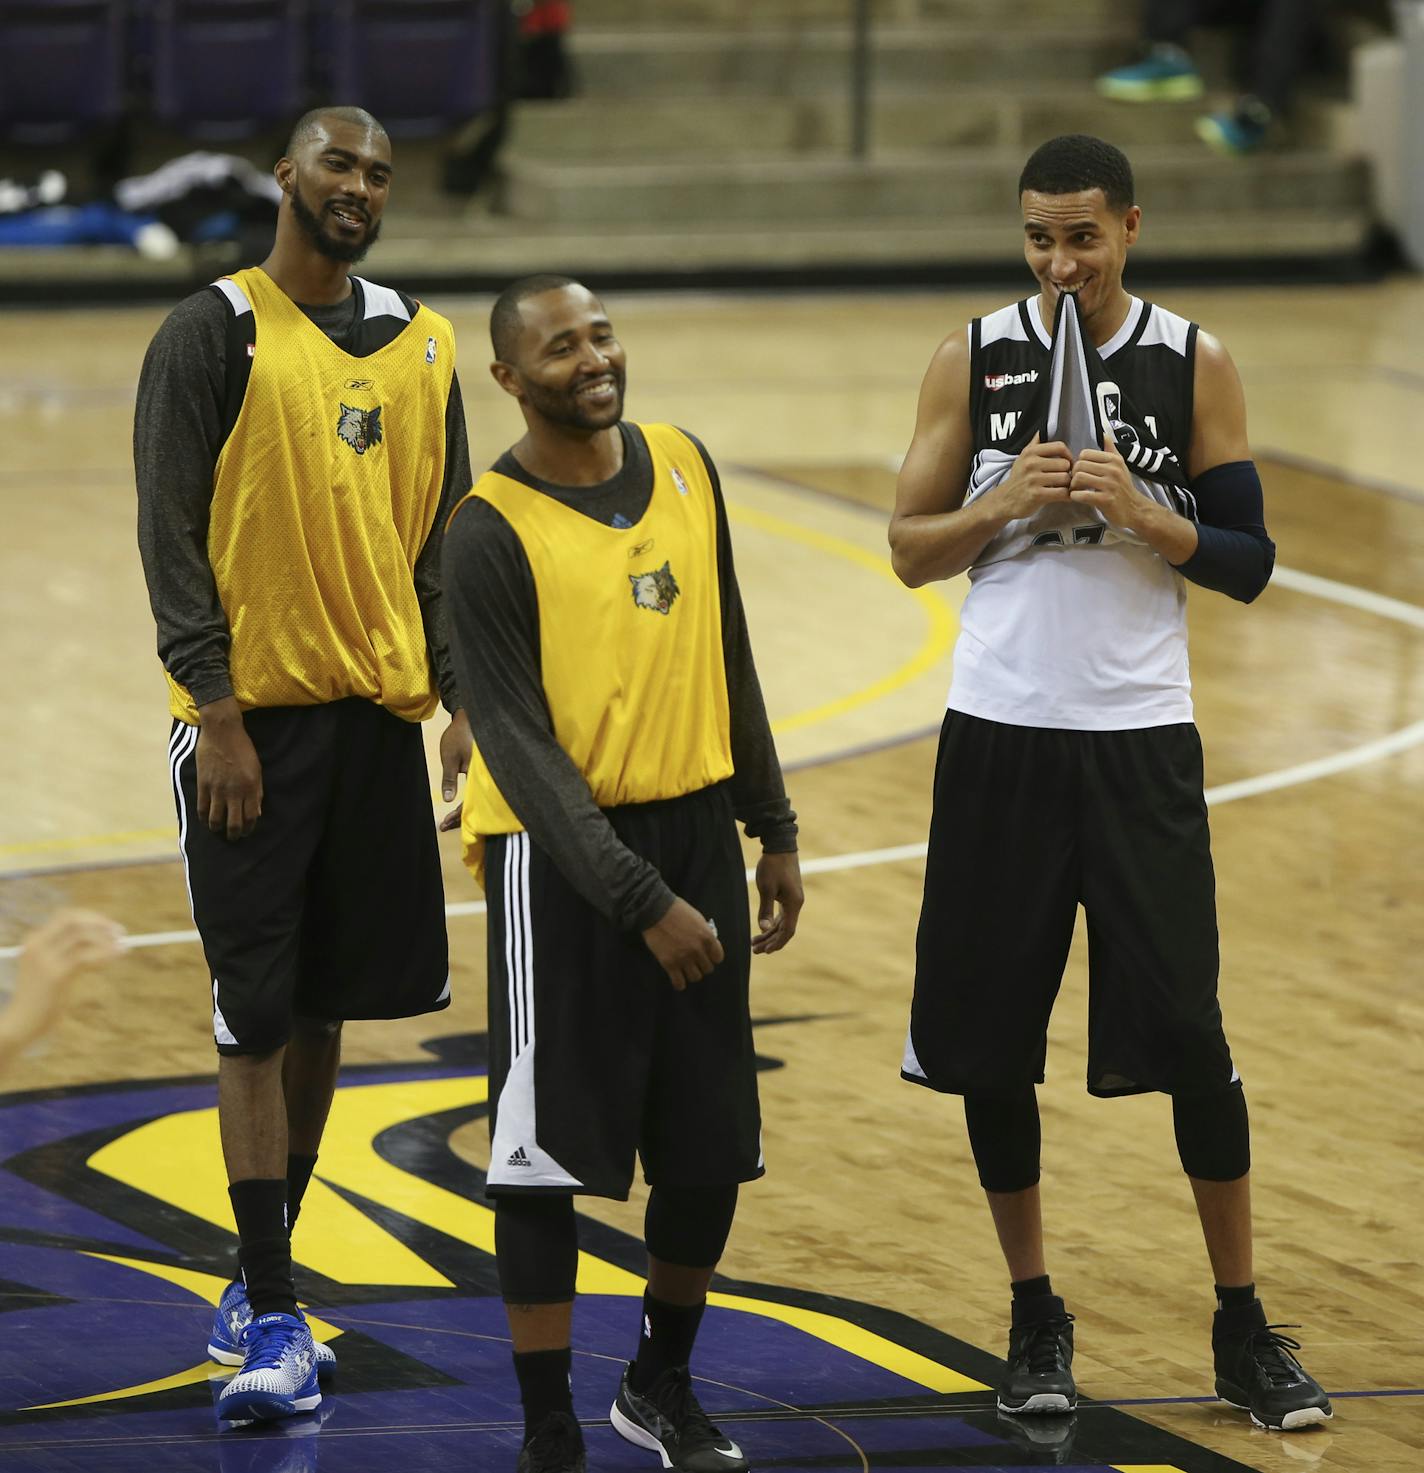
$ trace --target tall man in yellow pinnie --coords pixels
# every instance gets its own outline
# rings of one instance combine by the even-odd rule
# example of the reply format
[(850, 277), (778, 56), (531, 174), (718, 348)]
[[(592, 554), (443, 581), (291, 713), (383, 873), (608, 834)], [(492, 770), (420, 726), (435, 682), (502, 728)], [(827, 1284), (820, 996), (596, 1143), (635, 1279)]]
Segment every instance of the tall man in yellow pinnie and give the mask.
[(301, 119), (275, 172), (282, 191), (274, 249), (262, 265), (220, 279), (173, 310), (150, 345), (139, 388), (135, 427), (140, 544), (174, 716), (168, 752), (191, 902), (207, 960), (219, 1067), (219, 1117), (243, 1271), (224, 1294), (207, 1343), (212, 1357), (241, 1367), (219, 1397), (219, 1415), (238, 1422), (313, 1409), (335, 1354), (313, 1341), (295, 1301), (289, 1235), (313, 1170), (336, 1079), (343, 1020), (411, 1016), (447, 1006), (449, 986), (442, 886), (420, 724), (442, 698), (454, 717), (441, 742), (446, 797), (469, 762), (470, 739), (447, 654), (438, 573), (441, 529), (471, 480), (450, 323), (407, 295), (348, 273), (377, 237), (394, 170), (386, 131), (363, 109), (327, 107)]

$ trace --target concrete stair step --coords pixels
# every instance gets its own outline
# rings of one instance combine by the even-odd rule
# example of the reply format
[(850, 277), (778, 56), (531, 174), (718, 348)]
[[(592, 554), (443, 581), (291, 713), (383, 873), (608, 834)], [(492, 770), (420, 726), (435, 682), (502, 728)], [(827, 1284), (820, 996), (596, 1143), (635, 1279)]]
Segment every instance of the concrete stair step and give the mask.
[[(582, 98), (564, 102), (524, 102), (515, 109), (505, 159), (658, 161), (679, 158), (697, 162), (728, 157), (847, 152), (850, 138), (850, 109), (844, 96), (813, 97)], [(1228, 105), (1227, 92), (1193, 102), (1143, 106), (1107, 101), (1081, 86), (1017, 93), (998, 86), (969, 85), (938, 89), (881, 88), (874, 97), (870, 125), (871, 153), (990, 146), (1025, 150), (1060, 132), (1086, 132), (1114, 141), (1132, 153), (1146, 145), (1194, 145), (1194, 121), (1207, 107)], [(1330, 135), (1330, 108), (1304, 101), (1292, 122), (1292, 140), (1313, 145)]]
[[(644, 96), (722, 93), (785, 96), (847, 88), (853, 47), (849, 28), (764, 26), (745, 31), (719, 30), (574, 31), (570, 45), (582, 92), (587, 95)], [(997, 82), (1022, 87), (1038, 78), (1052, 78), (1054, 83), (1089, 82), (1101, 72), (1126, 60), (1133, 50), (1133, 41), (1118, 25), (1064, 24), (1061, 15), (1053, 24), (1019, 30), (998, 26), (891, 26), (877, 32), (872, 50), (872, 76), (876, 83), (921, 86)], [(1199, 58), (1209, 77), (1220, 77), (1220, 47), (1213, 47)]]
[[(1032, 285), (1012, 217), (954, 219), (953, 226), (920, 218), (851, 219), (799, 224), (770, 232), (758, 226), (724, 222), (680, 228), (639, 223), (627, 226), (534, 226), (499, 218), (435, 223), (412, 237), (382, 236), (382, 269), (388, 277), (476, 274), (498, 279), (540, 270), (564, 271), (597, 279), (618, 274), (689, 274), (698, 272), (871, 270), (897, 266), (1000, 266), (1016, 284), (1008, 290), (1027, 294)], [(1268, 212), (1154, 213), (1131, 259), (1140, 266), (1197, 267), (1214, 259), (1271, 261), (1348, 258), (1360, 254), (1370, 236), (1371, 220), (1366, 210), (1293, 209)]]
[[(981, 150), (965, 156), (883, 155), (866, 164), (826, 158), (722, 160), (695, 167), (684, 162), (661, 164), (556, 163), (525, 158), (508, 161), (502, 189), (501, 213), (525, 222), (594, 226), (630, 221), (745, 222), (778, 231), (788, 223), (837, 220), (873, 222), (881, 218), (959, 220), (975, 214), (1000, 219), (1014, 207), (1013, 186), (1022, 162), (1019, 151)], [(1270, 153), (1245, 160), (1218, 160), (1198, 149), (1135, 149), (1139, 200), (1147, 210), (1252, 214), (1291, 209), (1308, 199), (1316, 209), (1350, 211), (1369, 207), (1367, 166), (1319, 152)]]

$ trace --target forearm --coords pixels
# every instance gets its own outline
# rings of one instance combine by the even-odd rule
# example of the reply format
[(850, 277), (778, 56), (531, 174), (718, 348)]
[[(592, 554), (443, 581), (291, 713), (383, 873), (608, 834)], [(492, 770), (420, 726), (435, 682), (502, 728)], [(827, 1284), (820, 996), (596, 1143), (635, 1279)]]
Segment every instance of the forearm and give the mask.
[(1135, 511), (1132, 528), (1150, 548), (1174, 566), (1179, 566), (1193, 556), (1198, 546), (1198, 533), (1196, 525), (1188, 518), (1173, 510), (1141, 497), (1142, 506)]
[(549, 732), (504, 730), (498, 737), (492, 733), (506, 722), (473, 721), (477, 741), (502, 795), (535, 844), (543, 850), (578, 893), (620, 929), (640, 931), (658, 922), (671, 906), (675, 897), (655, 867), (631, 851), (619, 838), (606, 815), (598, 808), (585, 780)]
[(903, 516), (892, 519), (889, 534), (892, 566), (899, 579), (911, 589), (956, 576), (970, 568), (992, 538), (1013, 519), (1002, 512), (991, 492), (967, 505), (948, 512)]

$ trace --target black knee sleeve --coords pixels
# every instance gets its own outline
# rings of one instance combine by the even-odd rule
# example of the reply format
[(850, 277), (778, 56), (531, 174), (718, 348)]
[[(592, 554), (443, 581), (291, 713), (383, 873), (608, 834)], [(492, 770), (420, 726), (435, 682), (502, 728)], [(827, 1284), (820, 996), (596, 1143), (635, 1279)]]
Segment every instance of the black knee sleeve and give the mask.
[(545, 1304), (569, 1302), (575, 1297), (578, 1251), (577, 1229), (572, 1197), (568, 1195), (499, 1196), (495, 1202), (495, 1241), (500, 1288), (504, 1302), (516, 1304)]
[(966, 1125), (981, 1184), (987, 1192), (1007, 1193), (1025, 1190), (1038, 1183), (1040, 1176), (1041, 1129), (1034, 1085), (1029, 1084), (1008, 1092), (965, 1094), (964, 1099)]
[(1244, 1091), (1239, 1084), (1205, 1093), (1173, 1094), (1173, 1116), (1176, 1141), (1182, 1167), (1188, 1176), (1202, 1180), (1224, 1182), (1236, 1180), (1250, 1171), (1249, 1121)]
[(738, 1198), (738, 1186), (700, 1188), (655, 1186), (651, 1190), (645, 1217), (645, 1242), (650, 1254), (663, 1262), (682, 1267), (703, 1268), (715, 1266), (721, 1257), (732, 1225)]

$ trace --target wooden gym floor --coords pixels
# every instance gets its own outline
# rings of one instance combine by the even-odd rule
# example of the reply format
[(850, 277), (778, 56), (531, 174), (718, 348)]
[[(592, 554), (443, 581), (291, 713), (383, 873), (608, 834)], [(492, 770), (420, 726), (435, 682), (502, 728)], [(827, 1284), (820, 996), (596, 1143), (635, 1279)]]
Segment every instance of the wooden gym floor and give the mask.
[[(1404, 1473), (1424, 1467), (1424, 1276), (1421, 1272), (1424, 1004), (1424, 495), (1412, 430), (1424, 408), (1424, 283), (1398, 280), (1371, 287), (1160, 293), (1225, 340), (1242, 370), (1280, 563), (1273, 588), (1250, 609), (1192, 590), (1193, 667), (1213, 805), (1228, 1032), (1252, 1102), (1260, 1286), (1272, 1319), (1300, 1324), (1306, 1364), (1338, 1399), (1329, 1430), (1286, 1437), (1263, 1434), (1210, 1400), (1210, 1277), (1161, 1097), (1102, 1102), (1084, 1094), (1085, 961), (1076, 946), (1055, 1019), (1043, 1104), (1050, 1266), (1077, 1319), (1081, 1446), (995, 1427), (982, 1386), (1005, 1339), (1007, 1288), (954, 1103), (899, 1082), (932, 762), (962, 588), (900, 589), (884, 560), (884, 524), (923, 369), (938, 339), (1009, 294), (609, 299), (629, 360), (629, 416), (694, 429), (721, 465), (763, 679), (801, 821), (809, 900), (798, 940), (756, 969), (769, 1177), (748, 1190), (723, 1270), (732, 1288), (708, 1350), (731, 1370), (703, 1395), (762, 1466), (836, 1468), (1069, 1465)], [(320, 1437), (217, 1438), (197, 1352), (227, 1230), (212, 1117), (210, 1018), (171, 827), (164, 695), (136, 552), (129, 439), (137, 365), (162, 312), (148, 307), (0, 317), (0, 647), (10, 695), (0, 711), (0, 946), (64, 902), (105, 908), (139, 941), (106, 976), (85, 982), (59, 1033), (10, 1073), (0, 1105), (0, 1328), (0, 1410), (7, 1468), (311, 1468), (322, 1445), (331, 1465), (353, 1470), (394, 1428), (479, 1469), (513, 1467), (513, 1393), (488, 1280), (487, 1215), (475, 1199), (449, 1210), (488, 1159), (477, 1042), (484, 1029), (482, 914), (451, 839), (444, 841), (456, 1003), (443, 1017), (348, 1029), (349, 1078), (296, 1245), (316, 1309), (350, 1348)], [(592, 1204), (584, 1327), (595, 1418), (609, 1358), (629, 1345), (640, 1201)], [(480, 1300), (486, 1361), (455, 1364), (403, 1343), (372, 1308), (377, 1285), (407, 1308), (463, 1289)], [(435, 302), (455, 320), (477, 470), (519, 434), (518, 415), (487, 378), (483, 302)], [(752, 1349), (746, 1295), (797, 1345)], [(591, 1467), (645, 1467), (630, 1448), (594, 1438)], [(131, 1335), (140, 1304), (159, 1317), (140, 1355)], [(824, 1350), (789, 1391), (805, 1341)]]

